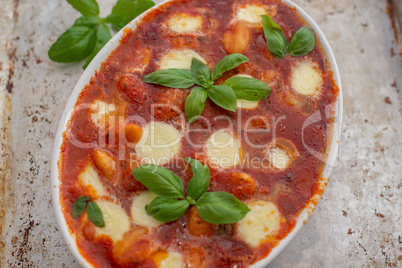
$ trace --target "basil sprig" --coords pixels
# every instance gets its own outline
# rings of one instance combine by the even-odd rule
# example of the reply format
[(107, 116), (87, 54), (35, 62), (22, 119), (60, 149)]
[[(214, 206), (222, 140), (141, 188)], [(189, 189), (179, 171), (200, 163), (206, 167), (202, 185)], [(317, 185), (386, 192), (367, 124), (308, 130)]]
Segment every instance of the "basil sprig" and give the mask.
[(67, 2), (71, 5), (77, 10), (84, 16), (95, 16), (99, 15), (99, 8), (98, 4), (96, 0), (67, 0)]
[(198, 212), (201, 218), (209, 222), (217, 224), (229, 224), (234, 223), (242, 219), (249, 212), (249, 208), (245, 204), (241, 202), (233, 195), (226, 192), (207, 192), (198, 199), (196, 204)]
[(226, 192), (207, 192), (210, 181), (210, 171), (208, 165), (203, 165), (197, 160), (189, 158), (184, 158), (191, 166), (193, 172), (193, 176), (190, 181), (187, 188), (187, 196), (184, 197), (183, 183), (179, 177), (171, 171), (165, 168), (156, 165), (150, 164), (143, 165), (133, 170), (132, 174), (135, 179), (139, 181), (151, 191), (158, 195), (150, 204), (145, 207), (146, 212), (159, 221), (164, 222), (168, 222), (176, 220), (184, 214), (190, 205), (195, 205), (201, 218), (208, 222), (216, 224), (229, 224), (237, 222), (245, 217), (246, 214), (250, 211), (248, 207), (233, 195)]
[(85, 63), (83, 67), (85, 70), (92, 60), (103, 47), (111, 38), (112, 37), (109, 28), (104, 24), (100, 24), (97, 30), (96, 35), (96, 42), (94, 47), (91, 53)]
[(273, 21), (272, 18), (266, 15), (261, 15), (264, 34), (266, 40), (267, 46), (269, 50), (275, 57), (279, 58), (283, 58), (287, 53), (288, 42), (280, 26)]
[(82, 14), (69, 29), (64, 32), (49, 49), (48, 54), (49, 58), (53, 61), (62, 63), (77, 62), (88, 58), (83, 67), (85, 69), (95, 56), (112, 37), (109, 27), (105, 24), (110, 23), (115, 30), (119, 30), (125, 26), (130, 21), (154, 5), (151, 0), (118, 0), (112, 10), (111, 14), (104, 18), (99, 17), (99, 7), (96, 0), (68, 0), (66, 1)]
[(249, 78), (227, 79), (230, 81), (222, 85), (214, 85), (214, 81), (220, 77), (227, 71), (235, 68), (241, 64), (248, 61), (247, 57), (239, 53), (235, 53), (225, 57), (217, 64), (212, 72), (209, 67), (197, 58), (193, 58), (191, 64), (190, 71), (182, 69), (170, 69), (158, 70), (147, 75), (143, 79), (144, 82), (162, 85), (167, 87), (183, 89), (198, 85), (192, 89), (190, 95), (186, 98), (185, 105), (185, 112), (187, 120), (190, 124), (197, 120), (202, 113), (207, 97), (220, 107), (233, 112), (236, 112), (236, 99), (247, 99), (260, 100), (266, 98), (272, 90), (264, 83), (255, 78)]
[(104, 227), (105, 225), (102, 212), (99, 207), (95, 202), (91, 201), (87, 203), (87, 213), (90, 220), (95, 226), (100, 227)]
[(288, 53), (293, 56), (302, 56), (306, 55), (312, 51), (315, 45), (314, 31), (310, 29), (303, 26), (294, 34), (290, 43), (289, 44), (280, 26), (274, 22), (272, 18), (267, 15), (261, 15), (264, 34), (266, 40), (267, 46), (272, 55), (278, 58), (282, 58)]
[(90, 201), (92, 197), (82, 196), (81, 196), (74, 202), (72, 210), (72, 214), (75, 219), (78, 218), (84, 211), (86, 207), (88, 217), (93, 224), (98, 227), (104, 227), (105, 225), (102, 212), (99, 207), (94, 201)]
[(182, 200), (163, 197), (157, 197), (148, 205), (146, 205), (145, 209), (148, 214), (153, 216), (157, 220), (163, 222), (168, 222), (176, 220), (180, 218), (185, 212), (190, 205), (187, 200)]
[(231, 87), (233, 90), (237, 99), (241, 99), (253, 101), (257, 101), (266, 98), (272, 91), (268, 86), (268, 91), (266, 90), (267, 86), (265, 83), (256, 79), (245, 77), (240, 77), (236, 76), (230, 78), (226, 80), (224, 84)]
[(226, 85), (212, 85), (208, 91), (208, 96), (214, 103), (223, 108), (230, 111), (235, 112), (236, 110), (236, 96), (233, 90), (230, 86)]
[(188, 88), (194, 85), (195, 83), (190, 72), (188, 70), (171, 68), (169, 69), (165, 69), (156, 71), (147, 75), (142, 80), (147, 83), (151, 83), (163, 85), (167, 87), (183, 89)]
[(190, 196), (193, 200), (197, 199), (207, 191), (209, 186), (210, 180), (210, 171), (208, 165), (203, 165), (200, 161), (193, 159), (189, 158), (185, 158), (186, 162), (190, 163), (191, 167), (192, 167), (193, 175), (192, 179), (191, 179), (187, 188), (187, 195)]
[(149, 0), (118, 0), (112, 10), (111, 14), (105, 18), (106, 22), (111, 23), (113, 27), (117, 30), (121, 29), (133, 19), (155, 5), (153, 1)]
[(208, 93), (206, 89), (202, 87), (194, 87), (191, 91), (190, 95), (186, 98), (185, 105), (185, 109), (186, 117), (191, 120), (189, 120), (189, 124), (195, 121), (201, 114), (204, 108), (204, 105), (208, 96)]
[(171, 198), (184, 198), (183, 192), (184, 188), (181, 178), (171, 171), (165, 168), (155, 165), (151, 164), (147, 164), (139, 167), (133, 170), (132, 173), (135, 179), (139, 181), (151, 191), (157, 195), (162, 197)]
[(303, 26), (295, 33), (288, 47), (288, 53), (293, 56), (302, 56), (306, 55), (313, 50), (313, 49), (315, 45), (314, 33), (312, 29), (307, 28)]

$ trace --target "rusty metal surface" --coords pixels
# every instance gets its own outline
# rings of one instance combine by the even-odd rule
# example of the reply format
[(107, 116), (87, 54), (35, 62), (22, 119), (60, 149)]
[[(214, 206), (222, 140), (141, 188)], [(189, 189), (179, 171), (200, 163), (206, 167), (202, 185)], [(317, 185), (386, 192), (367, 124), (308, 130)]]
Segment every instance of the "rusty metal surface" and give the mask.
[[(333, 49), (339, 65), (344, 91), (344, 127), (342, 133), (339, 161), (321, 201), (304, 228), (269, 267), (402, 267), (402, 224), (401, 219), (402, 197), (402, 116), (401, 93), (402, 86), (401, 41), (399, 25), (391, 14), (395, 14), (391, 0), (294, 0), (313, 17), (322, 29)], [(55, 132), (65, 104), (75, 84), (82, 73), (81, 64), (59, 65), (48, 60), (47, 50), (56, 37), (68, 27), (78, 15), (64, 0), (2, 0), (0, 7), (0, 135), (0, 267), (78, 267), (59, 232), (51, 203), (50, 184), (50, 161)], [(115, 0), (100, 0), (101, 12), (107, 14)]]

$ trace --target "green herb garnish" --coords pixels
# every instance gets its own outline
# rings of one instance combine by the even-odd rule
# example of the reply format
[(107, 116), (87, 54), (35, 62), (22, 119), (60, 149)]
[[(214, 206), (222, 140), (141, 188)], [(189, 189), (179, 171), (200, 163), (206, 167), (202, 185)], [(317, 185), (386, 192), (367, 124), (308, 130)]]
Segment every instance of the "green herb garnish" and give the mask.
[(266, 15), (261, 15), (264, 34), (266, 40), (267, 46), (272, 55), (278, 58), (282, 58), (288, 53), (293, 56), (302, 56), (306, 55), (312, 51), (314, 47), (315, 43), (314, 32), (310, 29), (303, 26), (295, 33), (291, 40), (290, 45), (288, 42), (280, 26), (273, 21), (272, 18)]
[(294, 35), (288, 47), (288, 53), (293, 56), (302, 56), (306, 55), (314, 49), (315, 43), (314, 34), (313, 30), (310, 29), (305, 27), (301, 27)]
[(158, 70), (145, 76), (143, 79), (144, 82), (162, 85), (167, 87), (184, 89), (197, 85), (199, 86), (193, 88), (185, 103), (185, 112), (187, 120), (190, 124), (198, 119), (203, 110), (206, 99), (209, 98), (218, 106), (230, 111), (236, 111), (236, 100), (239, 99), (253, 100), (257, 101), (266, 98), (272, 90), (264, 83), (255, 78), (238, 77), (230, 78), (222, 85), (214, 85), (214, 81), (220, 77), (227, 71), (235, 68), (241, 64), (248, 61), (247, 57), (239, 53), (235, 53), (225, 57), (217, 64), (212, 72), (203, 62), (196, 58), (192, 59), (190, 70), (178, 69), (171, 68), (171, 69)]
[(99, 207), (95, 202), (91, 201), (89, 201), (87, 207), (87, 213), (90, 220), (95, 226), (100, 227), (104, 227), (105, 225), (102, 212)]
[[(231, 87), (235, 94), (237, 99), (241, 99), (253, 101), (257, 101), (266, 98), (266, 94), (267, 85), (263, 82), (256, 79), (245, 77), (239, 77), (235, 76), (230, 78), (226, 80), (224, 84)], [(271, 91), (269, 89), (269, 94)]]
[(105, 225), (102, 212), (99, 207), (95, 202), (91, 201), (91, 197), (83, 196), (81, 196), (74, 202), (72, 210), (72, 214), (75, 219), (78, 218), (84, 211), (86, 207), (88, 217), (93, 224), (98, 227), (104, 227)]
[(72, 210), (72, 214), (75, 219), (79, 217), (83, 212), (84, 211), (88, 201), (92, 198), (84, 196), (81, 196), (74, 202)]
[(111, 14), (104, 18), (99, 17), (99, 7), (96, 0), (67, 0), (73, 7), (83, 15), (75, 21), (73, 26), (66, 30), (49, 49), (48, 54), (49, 58), (53, 61), (62, 63), (77, 62), (89, 57), (83, 67), (85, 69), (100, 50), (112, 37), (109, 27), (105, 24), (110, 23), (115, 30), (119, 30), (125, 26), (130, 21), (154, 5), (151, 0), (118, 0), (112, 10)]
[(178, 176), (168, 169), (152, 164), (148, 164), (138, 167), (132, 171), (133, 177), (139, 181), (151, 191), (158, 195), (150, 204), (145, 207), (146, 212), (159, 221), (164, 222), (168, 222), (176, 220), (184, 214), (190, 205), (195, 205), (201, 218), (206, 221), (215, 224), (229, 224), (237, 222), (245, 217), (245, 215), (249, 212), (249, 208), (245, 204), (241, 202), (233, 195), (226, 192), (207, 192), (210, 181), (210, 172), (209, 167), (194, 159), (186, 158), (184, 160), (191, 164), (193, 175), (187, 188), (187, 196), (184, 197), (184, 189), (182, 181)]
[(273, 21), (272, 18), (266, 15), (262, 15), (262, 22), (264, 34), (266, 40), (267, 46), (269, 50), (275, 57), (279, 58), (283, 58), (287, 53), (288, 42), (280, 26)]

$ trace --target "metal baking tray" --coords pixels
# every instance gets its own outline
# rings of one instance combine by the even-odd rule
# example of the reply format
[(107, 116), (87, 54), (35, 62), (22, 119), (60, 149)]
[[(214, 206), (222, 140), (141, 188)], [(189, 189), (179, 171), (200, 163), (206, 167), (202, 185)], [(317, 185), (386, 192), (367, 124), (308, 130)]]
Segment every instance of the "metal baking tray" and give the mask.
[[(402, 186), (402, 107), (401, 103), (402, 75), (402, 38), (397, 14), (401, 14), (400, 0), (339, 0), (312, 1), (308, 0), (293, 0), (313, 17), (325, 34), (333, 50), (340, 69), (344, 94), (344, 120), (338, 161), (322, 199), (306, 225), (287, 247), (273, 262), (269, 267), (398, 267), (402, 266), (402, 232), (401, 228)], [(79, 15), (63, 0), (2, 0), (0, 9), (0, 144), (0, 267), (79, 267), (61, 236), (56, 223), (51, 201), (50, 176), (50, 162), (54, 137), (63, 109), (72, 90), (82, 72), (82, 63), (61, 65), (50, 61), (47, 56), (48, 49), (55, 40)], [(107, 15), (116, 0), (99, 0), (102, 14)]]

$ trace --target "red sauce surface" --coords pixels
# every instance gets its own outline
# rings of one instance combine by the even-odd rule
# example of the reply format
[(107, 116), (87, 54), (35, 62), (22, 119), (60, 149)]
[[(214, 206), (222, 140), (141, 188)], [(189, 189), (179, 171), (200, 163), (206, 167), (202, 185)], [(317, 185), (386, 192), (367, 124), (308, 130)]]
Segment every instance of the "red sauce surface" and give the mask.
[[(267, 255), (294, 227), (299, 213), (321, 189), (318, 185), (323, 162), (315, 157), (310, 150), (325, 153), (329, 138), (331, 119), (323, 116), (315, 123), (302, 127), (307, 118), (316, 112), (324, 116), (327, 106), (335, 103), (338, 92), (326, 59), (317, 43), (312, 52), (303, 57), (293, 57), (288, 55), (282, 59), (274, 58), (267, 49), (262, 28), (252, 27), (250, 42), (243, 54), (249, 58), (248, 62), (224, 74), (217, 82), (222, 83), (229, 77), (239, 73), (248, 74), (269, 84), (273, 91), (256, 109), (239, 109), (235, 112), (224, 110), (207, 99), (202, 116), (212, 119), (222, 115), (229, 119), (211, 120), (211, 131), (199, 132), (191, 130), (207, 128), (201, 119), (188, 126), (179, 154), (169, 163), (164, 165), (182, 178), (186, 187), (193, 174), (182, 158), (191, 157), (208, 163), (202, 146), (192, 147), (188, 141), (202, 145), (217, 130), (228, 127), (230, 121), (234, 123), (232, 131), (241, 143), (244, 158), (263, 157), (266, 147), (275, 139), (281, 138), (291, 141), (299, 154), (286, 169), (280, 170), (270, 167), (253, 168), (240, 164), (228, 169), (220, 169), (211, 164), (211, 182), (209, 191), (225, 191), (235, 194), (244, 202), (261, 199), (274, 202), (285, 219), (277, 236), (256, 248), (252, 248), (235, 235), (235, 225), (217, 226), (213, 234), (209, 236), (193, 236), (189, 233), (187, 225), (188, 212), (178, 220), (162, 225), (154, 232), (128, 246), (129, 262), (117, 256), (112, 241), (107, 236), (95, 237), (93, 227), (82, 216), (74, 220), (71, 213), (73, 202), (82, 195), (88, 195), (87, 188), (78, 184), (78, 176), (89, 163), (93, 163), (92, 152), (98, 148), (104, 149), (117, 160), (117, 172), (112, 182), (97, 170), (108, 192), (115, 196), (129, 215), (133, 196), (146, 188), (133, 179), (130, 173), (133, 167), (128, 156), (136, 150), (118, 142), (110, 141), (110, 131), (103, 132), (91, 121), (89, 109), (78, 109), (79, 105), (91, 104), (97, 99), (116, 105), (118, 114), (126, 119), (138, 115), (147, 122), (154, 120), (169, 123), (181, 130), (183, 124), (175, 111), (159, 108), (152, 115), (152, 107), (159, 103), (171, 103), (183, 111), (185, 98), (191, 89), (176, 90), (142, 82), (142, 76), (159, 69), (159, 60), (171, 49), (192, 49), (204, 58), (211, 69), (227, 54), (222, 44), (222, 35), (233, 27), (231, 21), (235, 15), (236, 6), (251, 3), (270, 5), (276, 12), (273, 18), (282, 28), (288, 41), (303, 24), (296, 11), (277, 1), (267, 0), (236, 1), (230, 0), (177, 0), (148, 13), (135, 31), (127, 30), (118, 47), (111, 54), (81, 93), (68, 126), (61, 149), (60, 169), (61, 187), (60, 196), (64, 214), (71, 232), (76, 234), (79, 250), (86, 259), (97, 267), (157, 267), (151, 257), (155, 250), (169, 248), (182, 253), (186, 260), (198, 262), (197, 267), (246, 267)], [(291, 70), (297, 63), (306, 60), (314, 62), (322, 73), (323, 82), (320, 94), (310, 97), (298, 95), (291, 87)], [(181, 35), (171, 32), (166, 25), (169, 17), (174, 13), (200, 14), (203, 19), (202, 33)], [(253, 177), (256, 182), (256, 193), (250, 196), (239, 194), (230, 179), (230, 173), (241, 171)], [(288, 96), (294, 96), (302, 103), (297, 108), (286, 101)], [(92, 145), (87, 148), (76, 146), (77, 142)], [(148, 62), (143, 70), (137, 70), (144, 62)], [(254, 118), (249, 125), (245, 126), (247, 119)], [(259, 129), (261, 132), (251, 132), (246, 129)], [(127, 233), (123, 239), (130, 241)], [(130, 123), (140, 123), (130, 119)], [(132, 229), (140, 228), (132, 224)]]

